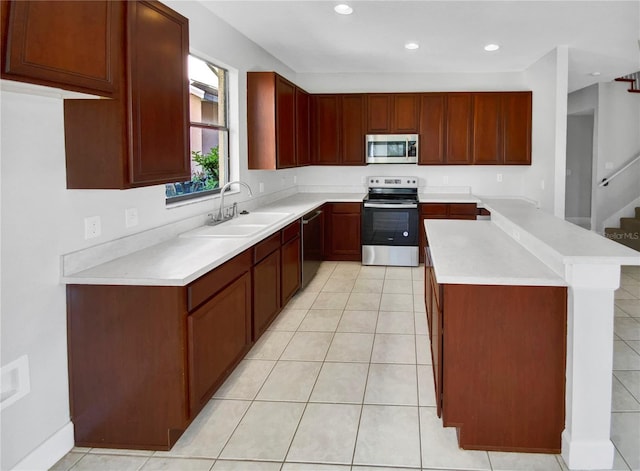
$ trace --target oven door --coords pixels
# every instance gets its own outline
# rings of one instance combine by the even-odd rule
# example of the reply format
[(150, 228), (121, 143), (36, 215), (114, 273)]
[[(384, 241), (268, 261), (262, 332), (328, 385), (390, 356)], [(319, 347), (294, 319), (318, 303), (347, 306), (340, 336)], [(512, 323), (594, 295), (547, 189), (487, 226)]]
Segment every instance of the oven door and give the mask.
[(362, 214), (361, 238), (363, 246), (419, 246), (419, 218), (417, 204), (396, 204), (390, 203), (384, 204), (365, 203)]

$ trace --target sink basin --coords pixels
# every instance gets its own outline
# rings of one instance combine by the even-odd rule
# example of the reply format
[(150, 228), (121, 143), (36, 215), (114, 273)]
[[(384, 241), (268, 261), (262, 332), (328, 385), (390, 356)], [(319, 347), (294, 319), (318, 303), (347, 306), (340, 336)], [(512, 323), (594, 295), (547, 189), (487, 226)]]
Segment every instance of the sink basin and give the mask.
[(214, 226), (204, 226), (181, 234), (180, 237), (207, 237), (212, 238), (249, 237), (262, 231), (291, 215), (291, 213), (266, 212), (260, 213), (251, 213), (247, 215), (241, 215), (238, 217)]
[(232, 219), (221, 224), (222, 225), (269, 225), (274, 224), (291, 215), (291, 213), (273, 212), (257, 212), (255, 213), (250, 213), (246, 215), (240, 215), (236, 218)]

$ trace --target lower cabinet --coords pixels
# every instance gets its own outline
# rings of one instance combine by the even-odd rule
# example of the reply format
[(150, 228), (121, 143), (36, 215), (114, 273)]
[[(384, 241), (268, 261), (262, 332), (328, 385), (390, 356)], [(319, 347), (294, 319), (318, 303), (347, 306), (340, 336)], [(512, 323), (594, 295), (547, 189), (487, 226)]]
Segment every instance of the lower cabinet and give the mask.
[(67, 285), (68, 346), (71, 411), (76, 446), (163, 450), (170, 449), (206, 402), (251, 347), (251, 251), (248, 250), (186, 286), (129, 286)]
[(257, 340), (281, 309), (281, 285), (280, 274), (281, 270), (280, 251), (280, 234), (278, 233), (254, 246), (253, 289), (253, 341)]
[(300, 222), (298, 221), (282, 230), (281, 265), (281, 305), (284, 307), (287, 303), (299, 289), (301, 285), (301, 239)]
[(334, 261), (360, 261), (362, 257), (361, 240), (361, 203), (328, 203), (323, 207), (325, 212), (325, 224), (324, 259)]
[(438, 416), (442, 417), (444, 426), (456, 427), (460, 447), (466, 449), (554, 453), (560, 452), (565, 416), (566, 309), (567, 291), (565, 287), (539, 286), (439, 285), (434, 275), (427, 252), (427, 277), (431, 286), (424, 294), (429, 318), (433, 369)]
[(222, 378), (226, 377), (232, 368), (246, 352), (246, 348), (250, 344), (251, 300), (251, 277), (249, 271), (245, 273), (187, 317), (189, 373), (190, 410), (192, 418), (206, 404), (220, 384)]

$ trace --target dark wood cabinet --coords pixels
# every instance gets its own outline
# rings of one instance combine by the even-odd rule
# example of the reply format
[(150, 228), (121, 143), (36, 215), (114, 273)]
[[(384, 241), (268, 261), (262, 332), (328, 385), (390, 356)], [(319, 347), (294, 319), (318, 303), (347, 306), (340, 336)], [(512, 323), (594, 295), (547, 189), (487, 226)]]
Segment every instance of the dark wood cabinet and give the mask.
[(188, 20), (159, 2), (147, 1), (125, 2), (126, 61), (120, 72), (122, 85), (111, 100), (64, 100), (67, 187), (73, 189), (122, 189), (191, 179), (188, 125), (189, 121), (187, 60), (189, 48), (188, 37)]
[(296, 144), (297, 166), (303, 166), (310, 165), (311, 161), (310, 120), (310, 95), (300, 88), (296, 87)]
[(352, 95), (341, 95), (341, 102), (341, 159), (340, 163), (344, 165), (365, 165), (365, 156), (364, 107), (364, 95), (354, 94)]
[[(299, 90), (294, 84), (274, 72), (248, 72), (247, 77), (247, 113), (248, 155), (249, 169), (266, 169), (289, 168), (298, 166), (298, 152), (305, 147), (304, 125), (304, 92)], [(299, 130), (301, 141), (298, 145), (296, 138)], [(305, 110), (308, 114), (308, 105)]]
[(300, 221), (296, 221), (285, 228), (281, 232), (282, 236), (281, 257), (281, 306), (284, 307), (301, 286), (301, 256)]
[(361, 203), (329, 203), (324, 206), (325, 227), (324, 260), (336, 260), (357, 261), (361, 260)]
[(124, 52), (123, 17), (125, 3), (114, 1), (2, 1), (2, 78), (109, 97), (113, 97), (119, 87), (121, 63)]
[(253, 322), (252, 337), (254, 341), (258, 339), (271, 322), (280, 311), (281, 307), (281, 274), (280, 233), (277, 233), (254, 246), (253, 289)]
[(367, 94), (367, 133), (373, 134), (380, 133), (417, 133), (419, 125), (420, 103), (420, 96), (416, 94)]
[(566, 288), (542, 286), (443, 285), (438, 283), (427, 249), (425, 268), (425, 301), (429, 323), (433, 373), (438, 417), (442, 416), (444, 426), (457, 427), (460, 448), (469, 449), (558, 453), (564, 422), (564, 395), (566, 315)]
[(365, 165), (364, 144), (364, 96), (359, 94), (340, 94), (326, 95), (312, 95), (312, 112), (311, 116), (312, 130), (312, 163), (322, 165)]
[(472, 111), (471, 93), (430, 93), (421, 95), (420, 120), (420, 131), (419, 158), (418, 163), (424, 165), (438, 165), (471, 164), (471, 139)]
[(531, 163), (531, 92), (509, 92), (493, 93), (473, 93), (473, 163), (488, 165), (527, 165)]
[(440, 357), (437, 368), (441, 371), (442, 417), (444, 426), (457, 426), (460, 448), (528, 452), (559, 453), (561, 446), (561, 437), (565, 421), (566, 310), (567, 287), (535, 286), (445, 285), (440, 286), (442, 296), (440, 307), (442, 318)]
[(245, 273), (187, 317), (187, 328), (188, 342), (190, 411), (193, 418), (205, 406), (221, 382), (221, 378), (226, 378), (232, 369), (247, 351), (247, 347), (251, 342), (250, 334), (251, 314), (251, 277), (249, 271)]
[(214, 392), (251, 346), (251, 288), (250, 275), (252, 251), (248, 250), (186, 286), (127, 286), (67, 285), (67, 317), (70, 401), (76, 446), (166, 450), (170, 449)]

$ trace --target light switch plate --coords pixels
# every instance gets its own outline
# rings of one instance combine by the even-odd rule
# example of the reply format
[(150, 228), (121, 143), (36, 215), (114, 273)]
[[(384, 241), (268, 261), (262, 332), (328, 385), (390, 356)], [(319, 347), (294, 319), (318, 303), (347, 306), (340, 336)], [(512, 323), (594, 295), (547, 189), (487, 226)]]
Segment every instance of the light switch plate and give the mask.
[(502, 182), (503, 178), (503, 175), (500, 173), (498, 173), (497, 176), (497, 182)]

